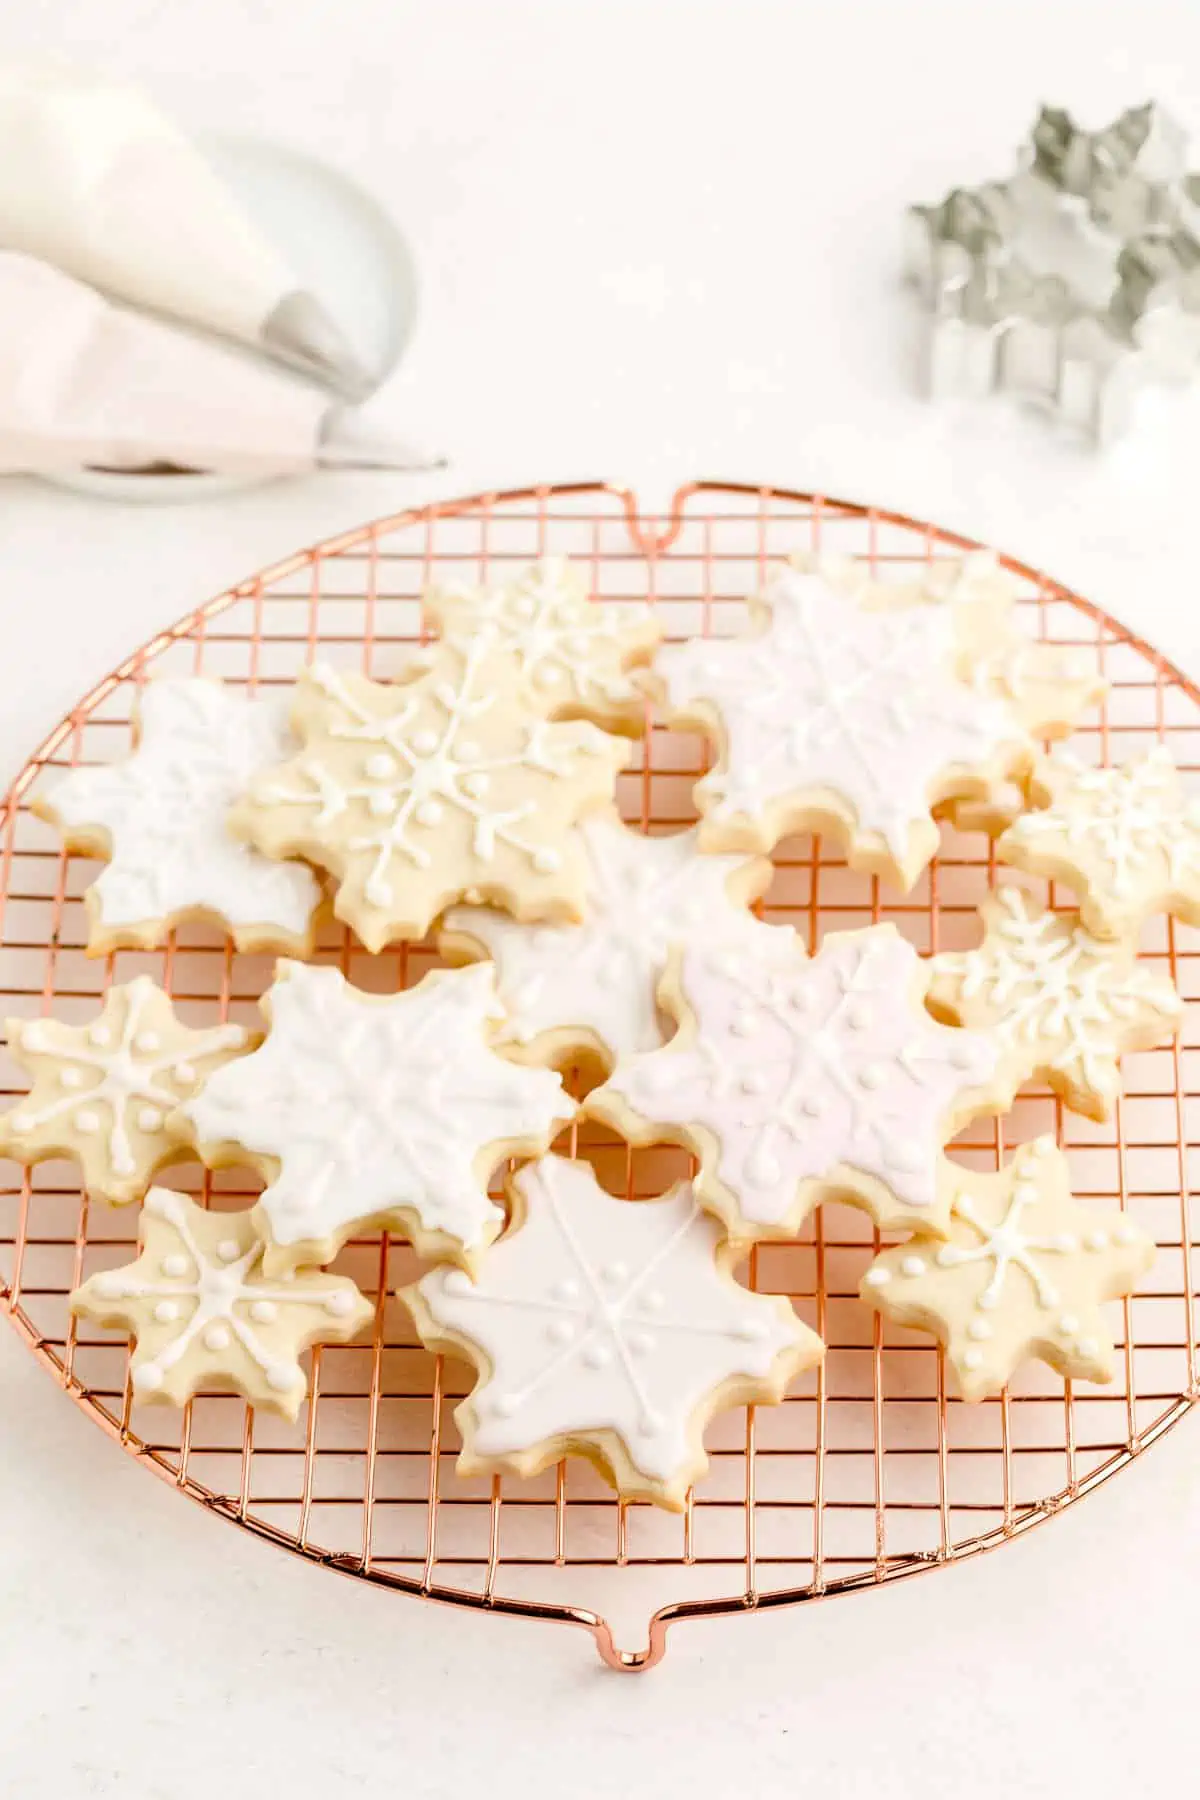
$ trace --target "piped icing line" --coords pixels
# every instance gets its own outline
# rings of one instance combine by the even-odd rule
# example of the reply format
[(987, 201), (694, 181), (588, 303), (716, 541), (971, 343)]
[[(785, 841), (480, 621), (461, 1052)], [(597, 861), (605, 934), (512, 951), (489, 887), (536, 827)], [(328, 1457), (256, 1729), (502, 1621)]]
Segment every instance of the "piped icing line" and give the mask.
[(1151, 1048), (1170, 1041), (1180, 1029), (1184, 1006), (1170, 979), (1137, 963), (1132, 945), (1096, 938), (1084, 929), (1077, 913), (1053, 914), (1016, 888), (1006, 886), (988, 897), (980, 908), (985, 938), (975, 950), (934, 955), (928, 1003), (934, 1016), (994, 1035), (1014, 1087), (1036, 1078), (1046, 1079), (1069, 1108), (1100, 1120), (1108, 1117), (1120, 1089), (1118, 1059), (1123, 1052)]
[(883, 1251), (868, 1268), (860, 1289), (863, 1300), (897, 1323), (930, 1331), (943, 1343), (964, 1399), (977, 1400), (1001, 1391), (1022, 1361), (1038, 1356), (1068, 1379), (1111, 1380), (1113, 1340), (1101, 1310), (1103, 1302), (1128, 1294), (1154, 1258), (1154, 1242), (1123, 1212), (1105, 1212), (1072, 1198), (1068, 1160), (1047, 1136), (1019, 1148), (1008, 1165), (996, 1174), (984, 1174), (945, 1160), (941, 1178), (950, 1200), (948, 1242), (921, 1235)]
[(178, 1021), (168, 996), (147, 975), (109, 990), (101, 1013), (87, 1026), (76, 1027), (51, 1019), (6, 1021), (7, 1042), (14, 1056), (34, 1077), (33, 1090), (0, 1119), (0, 1151), (28, 1163), (67, 1153), (83, 1164), (89, 1191), (118, 1205), (139, 1200), (156, 1171), (182, 1154), (180, 1134), (170, 1124), (171, 1115), (213, 1069), (251, 1046), (254, 1036), (240, 1025), (229, 1023), (197, 1032)]
[(640, 733), (645, 723), (646, 699), (629, 671), (648, 661), (663, 631), (650, 606), (635, 602), (603, 603), (590, 600), (583, 574), (563, 557), (546, 557), (506, 584), (474, 587), (455, 583), (427, 593), (424, 608), (445, 641), (462, 646), (483, 639), (517, 665), (526, 697), (550, 717), (591, 717), (606, 727)]
[(214, 921), (231, 933), (239, 950), (280, 949), (309, 954), (321, 888), (309, 868), (272, 861), (233, 836), (228, 825), (229, 809), (246, 794), (254, 778), (293, 750), (285, 697), (250, 698), (209, 678), (164, 678), (147, 684), (137, 702), (134, 751), (122, 762), (76, 768), (33, 801), (34, 811), (59, 827), (70, 850), (105, 858), (108, 864), (86, 891), (90, 955), (125, 947), (161, 947), (173, 925), (195, 917)]
[(997, 854), (1001, 860), (1027, 872), (1065, 881), (1077, 891), (1082, 922), (1097, 937), (1135, 936), (1155, 912), (1171, 912), (1191, 923), (1200, 923), (1200, 800), (1186, 796), (1170, 753), (1162, 746), (1119, 768), (1092, 768), (1062, 753), (1047, 759), (1038, 781), (1040, 809), (1018, 819), (998, 841)]
[(211, 1214), (174, 1190), (154, 1188), (147, 1195), (141, 1223), (141, 1255), (131, 1266), (98, 1272), (70, 1297), (74, 1314), (128, 1329), (138, 1342), (130, 1366), (134, 1399), (181, 1405), (204, 1387), (232, 1387), (253, 1403), (295, 1418), (308, 1386), (298, 1353), (316, 1341), (346, 1341), (373, 1317), (373, 1309), (349, 1279), (307, 1269), (280, 1283), (264, 1279), (261, 1266), (264, 1247), (247, 1215)]
[(654, 1048), (663, 1042), (664, 1029), (655, 994), (671, 948), (685, 944), (735, 941), (761, 933), (788, 937), (780, 928), (761, 924), (747, 908), (766, 889), (774, 872), (768, 859), (702, 854), (696, 830), (652, 838), (623, 825), (614, 812), (581, 820), (579, 833), (587, 863), (586, 911), (581, 925), (523, 925), (490, 908), (458, 907), (445, 914), (439, 946), (452, 961), (489, 954), (496, 966), (498, 995), (506, 1017), (496, 1030), (496, 1041), (533, 1060), (560, 1061), (588, 1051), (609, 1065), (620, 1056)]
[(513, 672), (497, 661), (485, 638), (463, 648), (437, 647), (424, 673), (400, 688), (317, 663), (302, 676), (293, 718), (304, 745), (298, 757), (256, 782), (250, 800), (234, 812), (233, 825), (271, 855), (305, 854), (329, 869), (341, 880), (336, 909), (373, 951), (395, 937), (421, 935), (448, 903), (479, 887), (534, 916), (577, 916), (581, 858), (571, 833), (579, 815), (610, 800), (615, 774), (628, 758), (628, 746), (586, 722), (552, 723), (522, 703)]
[(504, 1236), (487, 1250), (474, 1280), (460, 1270), (436, 1269), (403, 1294), (426, 1345), (464, 1353), (480, 1372), (480, 1381), (455, 1414), (464, 1439), (459, 1472), (497, 1471), (529, 1476), (572, 1451), (598, 1459), (622, 1495), (677, 1508), (706, 1466), (701, 1433), (713, 1412), (725, 1406), (780, 1399), (791, 1375), (819, 1360), (823, 1347), (782, 1297), (751, 1293), (734, 1283), (729, 1272), (736, 1255), (685, 1182), (658, 1199), (627, 1203), (604, 1193), (588, 1165), (549, 1155), (517, 1172), (510, 1185), (515, 1220)]
[(685, 950), (669, 967), (659, 996), (681, 1028), (665, 1048), (619, 1062), (611, 1078), (586, 1098), (583, 1111), (614, 1126), (633, 1142), (680, 1141), (700, 1158), (696, 1194), (742, 1239), (795, 1233), (818, 1201), (836, 1196), (864, 1206), (884, 1229), (920, 1221), (935, 1232), (945, 1221), (945, 1202), (936, 1184), (939, 1153), (949, 1137), (978, 1112), (1003, 1110), (1011, 1096), (1000, 1075), (998, 1049), (988, 1037), (934, 1023), (923, 1004), (928, 974), (913, 948), (888, 924), (829, 936), (811, 959), (796, 940), (786, 956), (756, 942), (713, 951)]
[(839, 593), (819, 572), (784, 567), (751, 609), (756, 631), (736, 638), (698, 639), (664, 648), (656, 659), (654, 678), (675, 722), (707, 730), (719, 746), (718, 766), (696, 788), (708, 847), (768, 849), (789, 831), (810, 828), (836, 831), (853, 866), (872, 869), (909, 888), (936, 849), (938, 836), (930, 808), (957, 793), (980, 793), (990, 780), (1027, 767), (1032, 743), (996, 696), (979, 692), (959, 677), (953, 620), (939, 607), (871, 608)]
[(504, 1215), (487, 1194), (488, 1178), (507, 1155), (542, 1151), (575, 1110), (557, 1073), (517, 1066), (489, 1048), (489, 1034), (498, 1012), (491, 966), (431, 971), (415, 988), (390, 996), (367, 995), (351, 986), (336, 968), (282, 963), (262, 1005), (270, 1027), (261, 1049), (241, 1061), (237, 1079), (214, 1079), (181, 1116), (205, 1160), (214, 1166), (250, 1157), (268, 1180), (254, 1214), (268, 1245), (264, 1266), (271, 1275), (299, 1263), (327, 1263), (352, 1233), (378, 1224), (410, 1234), (419, 1252), (466, 1261), (499, 1231)]

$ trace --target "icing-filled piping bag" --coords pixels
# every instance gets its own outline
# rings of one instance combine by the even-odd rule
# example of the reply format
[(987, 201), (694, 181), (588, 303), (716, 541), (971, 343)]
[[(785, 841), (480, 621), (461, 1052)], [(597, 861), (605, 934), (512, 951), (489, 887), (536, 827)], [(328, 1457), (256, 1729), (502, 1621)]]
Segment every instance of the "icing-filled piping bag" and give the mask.
[(133, 471), (174, 469), (242, 473), (289, 473), (316, 467), (426, 469), (443, 465), (384, 432), (365, 416), (330, 405), (328, 394), (247, 352), (113, 305), (95, 290), (30, 257), (0, 252), (0, 473), (45, 473), (88, 467)]
[(359, 400), (372, 388), (371, 378), (317, 297), (305, 289), (274, 248), (265, 240), (188, 139), (138, 90), (68, 69), (0, 66), (0, 245), (44, 260), (115, 298), (244, 342), (299, 369), (347, 401)]

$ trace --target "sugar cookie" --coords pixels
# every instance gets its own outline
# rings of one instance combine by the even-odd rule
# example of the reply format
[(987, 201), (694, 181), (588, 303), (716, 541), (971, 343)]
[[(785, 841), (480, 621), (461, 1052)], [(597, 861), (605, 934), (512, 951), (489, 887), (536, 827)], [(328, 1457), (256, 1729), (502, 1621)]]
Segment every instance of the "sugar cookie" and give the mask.
[(737, 638), (695, 640), (661, 649), (648, 681), (668, 705), (670, 721), (704, 731), (718, 743), (718, 764), (695, 788), (705, 848), (768, 851), (787, 833), (811, 829), (830, 832), (843, 844), (850, 866), (876, 872), (909, 889), (938, 848), (939, 836), (930, 808), (956, 795), (982, 794), (991, 781), (1022, 771), (1032, 758), (1032, 743), (996, 696), (975, 691), (957, 672), (962, 658), (953, 618), (940, 607), (874, 608), (843, 593), (819, 570), (785, 567), (752, 606), (755, 631)]
[(598, 814), (582, 821), (578, 831), (589, 863), (585, 919), (578, 925), (528, 927), (488, 908), (456, 907), (446, 915), (439, 946), (451, 961), (490, 953), (496, 965), (498, 994), (506, 1015), (495, 1038), (520, 1059), (557, 1066), (583, 1053), (610, 1067), (617, 1057), (654, 1048), (665, 1038), (655, 993), (671, 946), (737, 940), (759, 933), (781, 931), (757, 921), (746, 906), (764, 892), (774, 872), (768, 859), (700, 854), (695, 830), (651, 838), (623, 825), (615, 814)]
[(679, 1183), (661, 1198), (634, 1202), (614, 1199), (600, 1188), (589, 1166), (550, 1156), (520, 1170), (510, 1183), (515, 1222), (483, 1256), (477, 1277), (439, 1267), (403, 1293), (426, 1345), (466, 1356), (481, 1378), (455, 1415), (464, 1441), (457, 1468), (463, 1475), (493, 1470), (528, 1477), (571, 1453), (587, 1456), (626, 1498), (646, 1499), (676, 1511), (708, 1465), (701, 1438), (712, 1414), (732, 1406), (780, 1401), (791, 1377), (821, 1360), (824, 1347), (781, 1296), (750, 1293), (731, 1278), (738, 1255), (699, 1207), (688, 1183)]
[(425, 609), (443, 641), (464, 647), (485, 636), (499, 654), (514, 660), (522, 678), (522, 698), (549, 717), (590, 719), (609, 730), (640, 736), (646, 725), (646, 695), (630, 678), (630, 670), (649, 662), (663, 629), (650, 606), (637, 602), (600, 603), (589, 600), (587, 583), (580, 569), (561, 557), (546, 557), (506, 584), (472, 587), (461, 585), (431, 590), (424, 598)]
[(430, 972), (413, 990), (380, 997), (353, 988), (336, 968), (283, 962), (261, 1003), (270, 1027), (260, 1050), (214, 1078), (180, 1114), (206, 1162), (213, 1166), (249, 1160), (269, 1183), (253, 1214), (267, 1245), (263, 1264), (271, 1276), (298, 1264), (328, 1263), (354, 1231), (379, 1225), (410, 1235), (419, 1252), (465, 1259), (499, 1231), (504, 1216), (486, 1192), (494, 1168), (508, 1155), (540, 1153), (575, 1110), (555, 1072), (515, 1066), (489, 1049), (485, 1030), (498, 1012), (491, 965)]
[(787, 958), (756, 941), (710, 952), (694, 947), (672, 961), (659, 996), (681, 1027), (666, 1048), (624, 1061), (584, 1103), (584, 1111), (610, 1123), (632, 1142), (680, 1141), (700, 1159), (696, 1193), (741, 1239), (793, 1234), (821, 1199), (846, 1198), (866, 1208), (884, 1229), (921, 1222), (936, 1231), (945, 1221), (946, 1205), (937, 1188), (938, 1153), (970, 1116), (1008, 1104), (995, 1043), (982, 1035), (935, 1024), (923, 1006), (927, 967), (890, 923), (829, 936), (810, 960), (797, 942)]
[(993, 1035), (1001, 1047), (1004, 1076), (1014, 1089), (1035, 1078), (1045, 1079), (1069, 1109), (1099, 1120), (1107, 1119), (1120, 1090), (1118, 1059), (1124, 1051), (1152, 1048), (1171, 1040), (1182, 1024), (1183, 1004), (1169, 979), (1135, 962), (1135, 949), (1126, 942), (1096, 939), (1081, 926), (1078, 913), (1053, 914), (1016, 888), (1006, 887), (990, 895), (979, 908), (986, 934), (977, 949), (934, 956), (927, 1004), (935, 1017)]
[(1002, 861), (1027, 872), (1067, 882), (1075, 889), (1084, 926), (1098, 937), (1135, 937), (1154, 912), (1169, 911), (1191, 924), (1200, 924), (1200, 801), (1184, 794), (1171, 754), (1161, 746), (1120, 768), (1091, 768), (1061, 754), (1047, 760), (1038, 778), (1037, 800), (1045, 809), (1023, 815), (1000, 839), (996, 852)]
[(249, 1214), (208, 1212), (186, 1196), (163, 1187), (149, 1191), (139, 1222), (140, 1255), (133, 1264), (95, 1274), (70, 1296), (71, 1312), (106, 1327), (125, 1329), (136, 1342), (129, 1373), (134, 1399), (181, 1406), (200, 1390), (233, 1390), (258, 1407), (295, 1419), (308, 1388), (298, 1357), (315, 1342), (347, 1342), (371, 1321), (374, 1309), (349, 1279), (317, 1270), (299, 1270), (286, 1281), (270, 1282), (261, 1271), (262, 1249)]
[(239, 951), (272, 950), (310, 955), (321, 888), (309, 868), (271, 861), (229, 833), (228, 812), (258, 774), (288, 756), (294, 747), (284, 697), (252, 698), (207, 678), (153, 680), (142, 690), (135, 717), (136, 746), (132, 755), (120, 763), (77, 768), (32, 802), (34, 810), (61, 830), (69, 850), (107, 859), (107, 866), (85, 892), (89, 923), (88, 954), (100, 956), (120, 947), (151, 949), (161, 946), (174, 926), (197, 918), (229, 931)]
[(860, 1284), (862, 1299), (899, 1324), (929, 1330), (943, 1343), (965, 1400), (975, 1401), (1002, 1390), (1019, 1364), (1031, 1357), (1040, 1357), (1066, 1378), (1103, 1382), (1112, 1379), (1113, 1345), (1101, 1303), (1128, 1294), (1154, 1259), (1155, 1245), (1123, 1212), (1104, 1212), (1073, 1200), (1067, 1158), (1045, 1137), (1022, 1147), (1004, 1170), (989, 1176), (946, 1162), (942, 1178), (951, 1201), (948, 1242), (921, 1236), (881, 1252)]
[(87, 1025), (75, 1026), (50, 1018), (6, 1020), (7, 1043), (14, 1058), (34, 1079), (31, 1091), (0, 1119), (0, 1152), (28, 1165), (63, 1155), (79, 1162), (89, 1194), (118, 1205), (139, 1201), (159, 1169), (190, 1156), (185, 1135), (174, 1124), (175, 1109), (221, 1066), (253, 1046), (258, 1037), (233, 1022), (202, 1030), (188, 1029), (176, 1016), (170, 998), (145, 975), (108, 991), (100, 1014)]
[(579, 918), (583, 903), (586, 863), (572, 829), (582, 814), (611, 801), (615, 776), (629, 757), (629, 745), (586, 722), (549, 723), (522, 703), (517, 674), (480, 639), (463, 651), (442, 645), (423, 674), (399, 688), (316, 663), (301, 676), (292, 718), (304, 748), (293, 760), (259, 779), (231, 819), (269, 857), (304, 856), (333, 872), (339, 883), (334, 909), (372, 952), (397, 939), (421, 937), (444, 908), (472, 892), (529, 920)]

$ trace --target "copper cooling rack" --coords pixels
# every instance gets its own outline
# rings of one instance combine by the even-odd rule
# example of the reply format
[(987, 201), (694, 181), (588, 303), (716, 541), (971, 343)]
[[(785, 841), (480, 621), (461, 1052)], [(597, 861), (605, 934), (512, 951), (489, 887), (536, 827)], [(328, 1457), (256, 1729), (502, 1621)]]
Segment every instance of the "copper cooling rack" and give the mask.
[[(1160, 1246), (1152, 1273), (1124, 1310), (1118, 1380), (1108, 1389), (1066, 1386), (1035, 1366), (996, 1401), (968, 1408), (949, 1395), (941, 1356), (928, 1337), (886, 1326), (854, 1297), (875, 1237), (861, 1213), (822, 1208), (799, 1243), (759, 1247), (748, 1277), (789, 1295), (830, 1346), (824, 1371), (803, 1378), (782, 1406), (727, 1414), (710, 1429), (711, 1469), (680, 1517), (621, 1502), (577, 1460), (530, 1482), (458, 1479), (453, 1407), (470, 1379), (464, 1367), (421, 1350), (393, 1290), (411, 1276), (409, 1248), (379, 1235), (349, 1246), (338, 1263), (378, 1298), (373, 1341), (314, 1354), (311, 1403), (297, 1427), (250, 1413), (235, 1396), (200, 1396), (182, 1414), (132, 1405), (124, 1343), (68, 1318), (66, 1296), (94, 1267), (127, 1259), (136, 1213), (89, 1202), (69, 1164), (1, 1165), (0, 1301), (29, 1347), (64, 1390), (132, 1456), (211, 1511), (292, 1552), (395, 1591), (489, 1611), (585, 1626), (612, 1667), (644, 1670), (662, 1657), (668, 1625), (680, 1619), (758, 1610), (870, 1588), (1001, 1545), (1084, 1496), (1146, 1449), (1196, 1401), (1195, 1242), (1188, 1185), (1200, 1105), (1200, 1067), (1188, 1033), (1182, 1046), (1125, 1059), (1125, 1097), (1110, 1128), (1064, 1113), (1047, 1092), (1025, 1090), (1008, 1118), (975, 1126), (956, 1153), (990, 1168), (1006, 1145), (1052, 1129), (1068, 1149), (1080, 1197), (1127, 1206)], [(300, 553), (212, 600), (138, 651), (83, 699), (30, 759), (6, 796), (0, 986), (9, 1013), (86, 1016), (112, 981), (146, 970), (167, 985), (190, 1024), (254, 1015), (271, 966), (198, 929), (179, 933), (162, 952), (87, 960), (82, 892), (96, 866), (66, 855), (27, 804), (44, 771), (123, 755), (137, 686), (153, 674), (205, 672), (256, 690), (291, 681), (314, 652), (386, 679), (422, 632), (420, 593), (432, 579), (494, 579), (542, 554), (568, 554), (585, 567), (597, 597), (653, 600), (673, 637), (736, 630), (769, 562), (803, 547), (845, 552), (897, 573), (970, 546), (952, 534), (895, 515), (817, 496), (716, 484), (685, 486), (663, 516), (642, 515), (631, 492), (595, 483), (488, 495), (399, 514)], [(996, 873), (987, 839), (944, 830), (942, 854), (914, 893), (902, 898), (846, 868), (829, 846), (805, 837), (781, 847), (765, 912), (817, 941), (825, 931), (890, 917), (922, 952), (970, 943), (973, 911)], [(1200, 769), (1200, 692), (1152, 648), (1046, 577), (1005, 559), (1020, 582), (1029, 633), (1093, 656), (1112, 685), (1107, 705), (1079, 734), (1081, 753), (1103, 762), (1167, 739), (1183, 769)], [(690, 737), (655, 729), (622, 795), (626, 816), (658, 829), (685, 824), (704, 746)], [(436, 958), (428, 945), (370, 957), (340, 928), (321, 948), (364, 988), (411, 984)], [(679, 1172), (674, 1152), (627, 1153), (610, 1138), (592, 1150), (613, 1191), (652, 1193)], [(1143, 946), (1189, 997), (1200, 985), (1198, 935), (1160, 920)], [(249, 1177), (183, 1165), (168, 1178), (227, 1208), (250, 1203)], [(24, 1085), (6, 1058), (3, 1093)]]

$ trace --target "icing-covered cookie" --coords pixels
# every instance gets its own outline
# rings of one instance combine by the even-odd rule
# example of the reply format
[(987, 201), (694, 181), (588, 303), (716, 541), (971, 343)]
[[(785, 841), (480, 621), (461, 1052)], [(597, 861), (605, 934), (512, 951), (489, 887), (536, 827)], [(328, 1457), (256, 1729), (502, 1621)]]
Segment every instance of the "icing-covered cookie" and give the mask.
[(701, 1437), (714, 1412), (734, 1406), (779, 1401), (793, 1375), (819, 1362), (824, 1348), (783, 1297), (750, 1293), (731, 1278), (737, 1254), (699, 1207), (689, 1183), (680, 1183), (660, 1198), (634, 1202), (615, 1199), (599, 1187), (589, 1166), (548, 1155), (511, 1178), (514, 1224), (484, 1255), (475, 1280), (460, 1270), (435, 1269), (403, 1294), (427, 1346), (467, 1357), (481, 1379), (455, 1412), (463, 1443), (458, 1468), (463, 1475), (492, 1470), (528, 1477), (571, 1453), (596, 1462), (625, 1498), (647, 1499), (677, 1511), (707, 1465)]
[(1131, 943), (1097, 939), (1084, 929), (1077, 913), (1053, 914), (1020, 890), (1008, 887), (991, 894), (979, 908), (986, 932), (982, 943), (971, 951), (933, 956), (927, 1004), (936, 1017), (994, 1035), (1001, 1049), (1005, 1078), (1014, 1090), (1030, 1079), (1044, 1078), (1070, 1109), (1100, 1120), (1107, 1119), (1120, 1090), (1118, 1059), (1124, 1051), (1152, 1048), (1171, 1040), (1180, 1028), (1184, 1006), (1169, 979), (1137, 963)]
[(464, 650), (441, 645), (423, 675), (397, 688), (317, 663), (302, 676), (291, 718), (304, 747), (294, 759), (259, 779), (232, 816), (234, 825), (270, 857), (306, 856), (338, 878), (335, 911), (373, 952), (398, 939), (421, 937), (444, 908), (471, 893), (531, 920), (580, 917), (587, 869), (573, 829), (581, 815), (611, 801), (615, 776), (628, 759), (629, 746), (587, 722), (551, 723), (523, 703), (517, 673), (480, 638)]
[(155, 1188), (148, 1193), (139, 1222), (140, 1256), (130, 1265), (96, 1273), (69, 1297), (72, 1312), (106, 1327), (124, 1329), (136, 1341), (129, 1373), (134, 1399), (181, 1406), (200, 1390), (233, 1390), (257, 1407), (268, 1408), (294, 1420), (308, 1389), (299, 1354), (317, 1342), (347, 1342), (370, 1322), (374, 1310), (352, 1281), (317, 1270), (299, 1269), (286, 1280), (272, 1282), (261, 1271), (263, 1247), (248, 1213), (211, 1213), (175, 1190)]
[(975, 1401), (1002, 1390), (1019, 1364), (1031, 1357), (1041, 1358), (1066, 1378), (1105, 1382), (1112, 1378), (1113, 1344), (1101, 1303), (1128, 1294), (1154, 1259), (1155, 1244), (1122, 1212), (1102, 1212), (1071, 1197), (1068, 1161), (1047, 1136), (1022, 1147), (1003, 1171), (989, 1176), (946, 1162), (942, 1176), (950, 1201), (948, 1241), (922, 1236), (883, 1251), (868, 1269), (860, 1290), (863, 1300), (899, 1324), (931, 1331), (943, 1344), (965, 1400)]
[(167, 995), (145, 975), (109, 990), (97, 1018), (79, 1027), (50, 1018), (6, 1020), (7, 1043), (14, 1058), (34, 1079), (31, 1091), (0, 1119), (0, 1152), (28, 1165), (62, 1155), (80, 1163), (88, 1193), (118, 1205), (139, 1201), (159, 1169), (190, 1156), (186, 1136), (176, 1125), (174, 1112), (217, 1069), (253, 1046), (256, 1036), (233, 1022), (197, 1031), (181, 1024)]
[(983, 793), (989, 782), (1028, 767), (1033, 746), (998, 697), (975, 690), (958, 673), (962, 655), (950, 611), (934, 606), (875, 608), (843, 593), (819, 570), (785, 566), (752, 608), (756, 630), (737, 639), (695, 639), (659, 651), (652, 678), (673, 722), (703, 730), (718, 743), (718, 764), (695, 788), (705, 848), (769, 851), (786, 834), (807, 829), (833, 832), (854, 868), (870, 869), (909, 889), (939, 846), (932, 808), (958, 794)]
[(586, 1099), (585, 1111), (610, 1123), (632, 1142), (679, 1141), (699, 1157), (696, 1194), (724, 1220), (735, 1238), (778, 1236), (796, 1232), (817, 1202), (838, 1197), (864, 1206), (884, 1229), (920, 1223), (935, 1231), (944, 1223), (946, 1204), (936, 1184), (941, 1149), (970, 1116), (1002, 1109), (1009, 1099), (992, 1039), (935, 1023), (924, 1008), (927, 967), (890, 923), (829, 936), (810, 960), (796, 939), (789, 955), (758, 941), (708, 951), (694, 947), (672, 961), (659, 996), (681, 1027), (665, 1048), (620, 1062), (609, 1080)]
[(101, 955), (119, 947), (156, 948), (165, 942), (172, 927), (195, 918), (214, 923), (232, 935), (236, 948), (311, 954), (320, 887), (309, 868), (272, 861), (232, 835), (228, 828), (229, 809), (246, 793), (253, 778), (289, 755), (294, 747), (284, 697), (251, 698), (210, 678), (159, 679), (145, 686), (137, 706), (135, 752), (122, 763), (77, 768), (33, 801), (34, 811), (59, 827), (70, 850), (107, 859), (107, 866), (85, 893), (89, 920), (88, 954)]
[(1200, 801), (1185, 795), (1169, 751), (1160, 747), (1120, 768), (1092, 768), (1062, 754), (1048, 759), (1038, 777), (1037, 799), (1043, 810), (1025, 814), (1000, 838), (996, 853), (1004, 862), (1027, 872), (1065, 881), (1075, 889), (1084, 926), (1099, 937), (1136, 937), (1147, 919), (1159, 910), (1175, 914), (1191, 924), (1200, 924)]
[(382, 997), (353, 988), (336, 968), (283, 962), (261, 1004), (270, 1026), (261, 1048), (217, 1076), (180, 1112), (205, 1161), (214, 1166), (250, 1160), (268, 1183), (253, 1213), (267, 1244), (264, 1264), (271, 1275), (298, 1264), (327, 1263), (357, 1229), (380, 1225), (409, 1235), (420, 1253), (464, 1258), (497, 1235), (504, 1213), (486, 1194), (492, 1171), (509, 1155), (541, 1153), (575, 1110), (556, 1073), (511, 1064), (488, 1048), (487, 1030), (499, 1011), (491, 965), (431, 972), (412, 990)]
[(701, 854), (695, 830), (653, 838), (624, 826), (614, 814), (598, 814), (581, 822), (579, 833), (587, 857), (588, 877), (585, 917), (580, 925), (528, 927), (490, 909), (462, 906), (447, 913), (439, 947), (452, 961), (488, 953), (495, 961), (499, 996), (506, 1016), (495, 1038), (523, 1059), (558, 1064), (584, 1051), (610, 1066), (617, 1057), (657, 1047), (665, 1038), (655, 994), (670, 950), (675, 945), (732, 941), (781, 929), (762, 924), (746, 909), (768, 886), (774, 870), (768, 859)]
[(607, 729), (639, 736), (645, 727), (646, 697), (630, 678), (630, 670), (649, 661), (663, 631), (650, 606), (633, 602), (603, 603), (590, 601), (584, 574), (564, 558), (546, 557), (506, 584), (480, 587), (454, 586), (433, 590), (425, 595), (424, 606), (444, 641), (464, 646), (486, 637), (498, 653), (514, 660), (521, 675), (523, 698), (550, 718), (589, 718)]
[[(893, 606), (936, 605), (946, 609), (954, 623), (961, 676), (982, 692), (999, 699), (1016, 727), (1038, 741), (1066, 737), (1084, 712), (1103, 697), (1107, 686), (1094, 660), (1077, 651), (1031, 639), (1020, 627), (1018, 605), (1025, 585), (1001, 565), (991, 551), (973, 551), (960, 558), (939, 560), (915, 579), (898, 584), (875, 583), (868, 602)], [(1026, 781), (1000, 775), (989, 777), (977, 792), (950, 798), (935, 810), (963, 831), (981, 831), (996, 837), (1030, 806)]]

